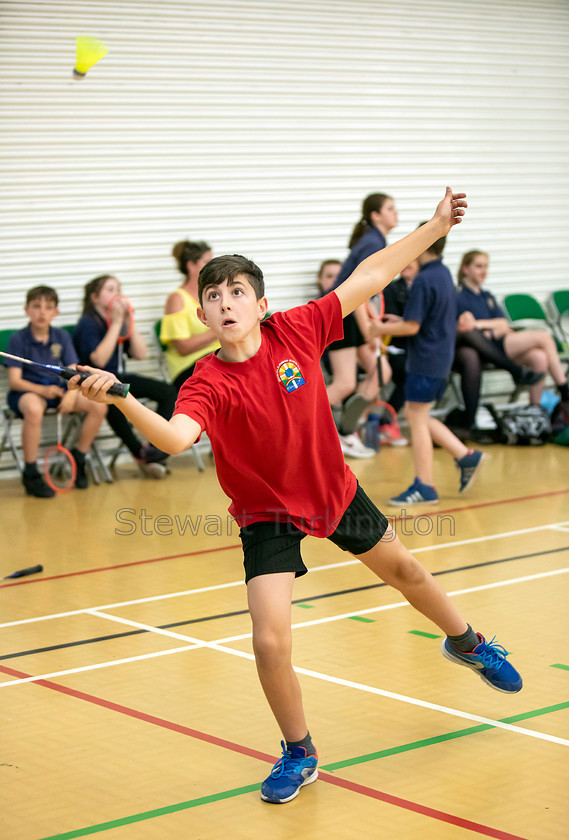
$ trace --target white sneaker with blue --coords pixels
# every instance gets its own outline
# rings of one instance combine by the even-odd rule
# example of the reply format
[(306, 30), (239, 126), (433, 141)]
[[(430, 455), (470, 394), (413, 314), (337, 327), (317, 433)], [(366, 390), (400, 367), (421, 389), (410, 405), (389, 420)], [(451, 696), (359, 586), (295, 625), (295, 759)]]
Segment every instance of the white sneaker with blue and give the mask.
[(267, 802), (279, 804), (287, 802), (295, 798), (299, 793), (302, 786), (313, 783), (318, 778), (317, 761), (317, 755), (306, 756), (306, 748), (295, 746), (288, 749), (285, 742), (281, 740), (281, 745), (283, 753), (281, 757), (275, 764), (270, 774), (261, 785), (261, 799)]
[(438, 502), (438, 495), (435, 488), (422, 482), (416, 477), (411, 485), (399, 495), (389, 499), (389, 503), (393, 505), (410, 505), (420, 503), (434, 504)]
[(506, 659), (508, 652), (500, 645), (494, 643), (494, 637), (488, 644), (482, 635), (477, 633), (480, 643), (472, 652), (465, 653), (453, 647), (447, 636), (440, 645), (443, 656), (453, 662), (468, 667), (477, 672), (481, 679), (493, 688), (504, 693), (517, 693), (523, 688), (523, 682), (521, 676), (516, 670)]

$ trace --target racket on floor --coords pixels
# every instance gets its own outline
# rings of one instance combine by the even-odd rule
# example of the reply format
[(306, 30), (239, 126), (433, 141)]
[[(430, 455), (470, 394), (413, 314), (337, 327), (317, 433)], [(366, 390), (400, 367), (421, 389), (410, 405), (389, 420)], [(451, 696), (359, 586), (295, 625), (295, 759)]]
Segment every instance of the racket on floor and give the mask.
[[(68, 381), (75, 376), (79, 375), (82, 382), (92, 374), (84, 371), (79, 371), (73, 368), (44, 364), (36, 362), (17, 356), (0, 351), (0, 356), (14, 360), (24, 364), (30, 365), (44, 369)], [(130, 385), (117, 382), (110, 387), (108, 393), (124, 398), (126, 397), (129, 391)]]
[(58, 413), (56, 418), (57, 422), (57, 444), (47, 448), (44, 455), (44, 480), (56, 493), (61, 494), (69, 492), (74, 486), (77, 473), (77, 469), (76, 462), (71, 452), (64, 447), (61, 442), (61, 434), (62, 416)]
[(117, 300), (123, 301), (126, 310), (124, 319), (118, 339), (118, 368), (119, 372), (123, 372), (124, 368), (124, 351), (123, 344), (131, 337), (134, 326), (134, 310), (130, 302), (127, 297), (121, 294), (116, 294), (110, 300), (107, 309), (106, 315), (107, 327), (110, 328), (112, 321), (112, 313), (113, 307)]
[(43, 571), (43, 565), (35, 565), (37, 566), (30, 567), (23, 569), (17, 571), (9, 575), (0, 578), (2, 580), (21, 577), (39, 573)]

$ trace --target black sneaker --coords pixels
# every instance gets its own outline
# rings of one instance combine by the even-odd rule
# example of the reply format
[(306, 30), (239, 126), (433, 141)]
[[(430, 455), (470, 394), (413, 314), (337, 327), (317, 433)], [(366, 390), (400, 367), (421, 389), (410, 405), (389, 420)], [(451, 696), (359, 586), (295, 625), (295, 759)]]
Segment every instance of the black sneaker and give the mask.
[(545, 376), (545, 372), (536, 372), (531, 369), (522, 367), (519, 375), (514, 377), (514, 381), (517, 385), (530, 387), (542, 381)]
[(86, 489), (88, 486), (88, 478), (85, 467), (86, 455), (74, 447), (71, 452), (76, 464), (76, 477), (74, 486), (79, 489)]
[(56, 496), (55, 492), (44, 480), (38, 470), (35, 473), (25, 474), (22, 477), (23, 484), (27, 495), (33, 496), (39, 498), (50, 498)]

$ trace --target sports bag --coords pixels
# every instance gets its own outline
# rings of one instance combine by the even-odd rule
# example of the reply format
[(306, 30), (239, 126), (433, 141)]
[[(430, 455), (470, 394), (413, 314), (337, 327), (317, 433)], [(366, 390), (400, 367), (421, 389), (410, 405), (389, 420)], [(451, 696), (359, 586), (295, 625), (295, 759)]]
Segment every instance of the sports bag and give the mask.
[(551, 420), (547, 409), (540, 405), (520, 406), (499, 410), (489, 402), (484, 405), (492, 416), (504, 443), (508, 445), (544, 445), (550, 438), (552, 433)]

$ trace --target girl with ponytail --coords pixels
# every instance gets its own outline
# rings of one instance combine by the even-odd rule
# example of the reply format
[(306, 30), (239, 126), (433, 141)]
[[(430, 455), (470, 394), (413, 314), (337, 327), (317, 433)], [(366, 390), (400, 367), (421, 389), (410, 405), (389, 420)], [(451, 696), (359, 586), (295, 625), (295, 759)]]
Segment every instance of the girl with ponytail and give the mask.
[[(344, 338), (329, 345), (328, 354), (333, 378), (327, 388), (328, 395), (332, 408), (336, 407), (335, 416), (340, 416), (338, 427), (342, 449), (345, 455), (361, 458), (374, 456), (373, 450), (366, 448), (354, 432), (359, 418), (367, 406), (374, 401), (379, 390), (379, 380), (375, 341), (370, 331), (371, 323), (364, 305), (344, 319)], [(341, 269), (334, 287), (339, 286), (357, 267), (368, 256), (386, 247), (386, 236), (398, 223), (398, 217), (393, 198), (383, 193), (374, 193), (367, 196), (362, 203), (362, 216), (353, 229), (348, 245), (351, 250)], [(388, 382), (391, 374), (389, 366), (382, 355), (382, 373), (384, 382)], [(367, 375), (364, 381), (357, 386), (357, 368), (358, 364), (365, 370)]]

